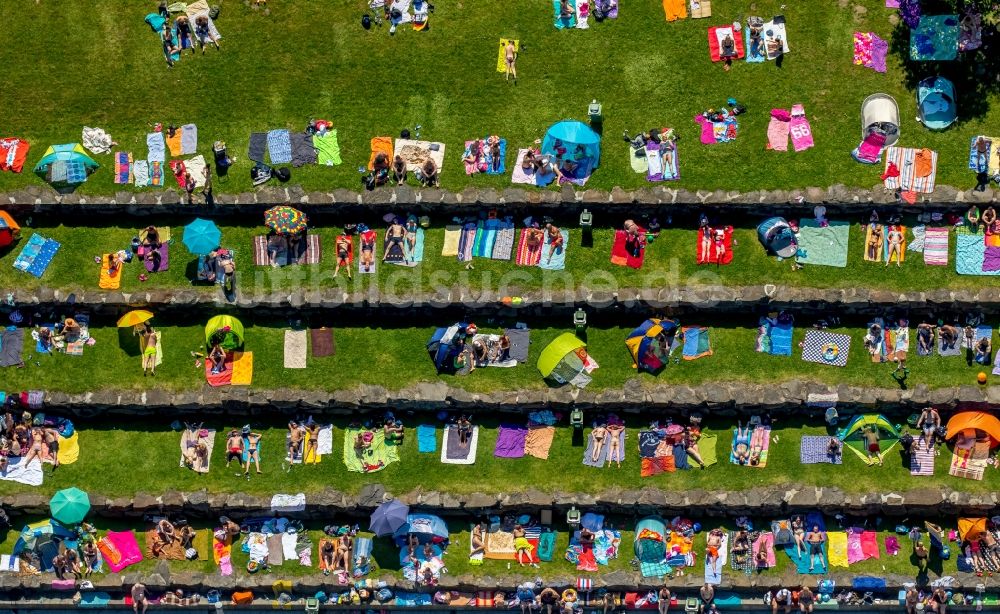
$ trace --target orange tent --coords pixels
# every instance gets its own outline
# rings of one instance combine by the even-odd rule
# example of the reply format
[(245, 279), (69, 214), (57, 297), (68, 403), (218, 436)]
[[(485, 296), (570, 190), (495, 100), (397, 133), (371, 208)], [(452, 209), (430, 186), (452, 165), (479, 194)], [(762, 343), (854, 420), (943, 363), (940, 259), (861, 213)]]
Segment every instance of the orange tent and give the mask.
[(986, 522), (986, 518), (959, 518), (958, 523), (958, 529), (961, 540), (973, 541), (979, 538), (987, 529)]
[(974, 411), (965, 411), (955, 415), (947, 422), (947, 428), (946, 439), (951, 439), (966, 429), (974, 429), (985, 432), (991, 439), (991, 447), (996, 447), (1000, 442), (1000, 419), (986, 412)]
[(18, 239), (20, 230), (19, 226), (7, 212), (0, 210), (0, 247), (4, 247), (11, 244)]

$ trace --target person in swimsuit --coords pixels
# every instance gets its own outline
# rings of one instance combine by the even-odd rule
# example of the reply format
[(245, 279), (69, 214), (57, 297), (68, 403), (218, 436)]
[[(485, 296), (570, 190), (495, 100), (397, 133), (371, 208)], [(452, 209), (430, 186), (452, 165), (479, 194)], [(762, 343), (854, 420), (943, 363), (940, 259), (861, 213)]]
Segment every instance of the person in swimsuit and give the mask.
[(366, 232), (361, 235), (360, 243), (361, 255), (361, 264), (365, 271), (366, 272), (370, 272), (374, 263), (375, 236), (374, 232), (368, 233)]
[(65, 565), (65, 570), (70, 573), (73, 574), (76, 579), (81, 579), (82, 573), (80, 558), (77, 550), (68, 547), (63, 554)]
[(694, 459), (699, 465), (704, 470), (706, 466), (702, 458), (698, 446), (698, 441), (700, 438), (700, 430), (695, 427), (686, 427), (682, 436), (682, 443), (688, 456)]
[(882, 228), (881, 224), (875, 223), (870, 224), (870, 228), (867, 245), (867, 253), (868, 259), (874, 261), (878, 260), (882, 246)]
[(606, 425), (599, 425), (592, 430), (591, 436), (594, 441), (594, 446), (591, 459), (595, 463), (600, 458), (605, 444), (605, 440), (608, 434)]
[(925, 442), (928, 449), (932, 448), (934, 444), (936, 434), (941, 425), (941, 417), (935, 408), (931, 407), (927, 407), (922, 410), (917, 422), (916, 427), (922, 430)]
[(417, 220), (415, 216), (409, 215), (404, 226), (405, 232), (405, 237), (408, 253), (412, 255), (415, 252), (417, 239), (417, 232), (419, 228)]
[(901, 251), (904, 238), (903, 234), (898, 225), (894, 225), (889, 227), (886, 238), (888, 245), (888, 250), (885, 265), (887, 268), (895, 253), (897, 267), (901, 266), (902, 251)]
[(526, 244), (529, 254), (539, 253), (541, 250), (545, 235), (544, 231), (538, 228), (533, 227), (525, 228), (526, 240), (525, 238)]
[(158, 231), (155, 226), (151, 225), (145, 229), (145, 235), (141, 242), (141, 247), (151, 250), (155, 250), (160, 248), (161, 244)]
[(53, 471), (59, 467), (59, 432), (52, 428), (42, 428), (44, 440), (47, 445), (50, 455), (53, 460)]
[(208, 16), (204, 15), (199, 15), (195, 22), (195, 34), (200, 45), (204, 56), (206, 43), (210, 41), (214, 44), (217, 50), (221, 51), (219, 40), (213, 33), (210, 27)]
[(195, 51), (192, 35), (192, 28), (189, 19), (186, 15), (182, 14), (175, 18), (175, 26), (177, 33), (178, 43), (181, 51), (189, 47), (194, 55)]
[(551, 245), (548, 260), (548, 262), (551, 262), (552, 257), (557, 251), (561, 251), (564, 246), (564, 240), (559, 228), (549, 222), (546, 226), (546, 241)]
[(560, 12), (561, 18), (566, 19), (573, 17), (575, 14), (574, 7), (570, 4), (569, 0), (560, 0)]
[(801, 556), (806, 549), (805, 538), (804, 520), (802, 516), (798, 515), (792, 518), (791, 525), (797, 556)]
[(385, 243), (386, 245), (382, 260), (385, 262), (390, 252), (394, 246), (398, 246), (401, 253), (403, 253), (404, 262), (406, 262), (405, 251), (403, 248), (403, 242), (406, 234), (406, 230), (399, 222), (398, 218), (395, 218), (385, 232)]
[(94, 572), (98, 565), (99, 561), (99, 552), (93, 539), (86, 541), (82, 548), (84, 567), (84, 576), (88, 577)]
[(985, 233), (989, 235), (996, 234), (997, 228), (996, 226), (998, 219), (996, 211), (991, 205), (983, 211), (981, 218), (981, 222), (984, 228)]
[(335, 547), (333, 541), (329, 540), (325, 540), (320, 549), (321, 565), (323, 568), (323, 575), (329, 575), (331, 571), (337, 567), (335, 565), (337, 556)]
[(40, 462), (42, 459), (42, 447), (44, 439), (42, 428), (32, 428), (30, 432), (30, 447), (23, 464), (26, 468), (36, 457)]
[(720, 55), (724, 61), (724, 70), (727, 71), (731, 70), (732, 59), (737, 57), (735, 42), (731, 34), (727, 34), (720, 43)]
[(393, 418), (388, 418), (383, 427), (384, 435), (386, 443), (393, 443), (398, 444), (402, 442), (404, 435), (404, 428), (401, 423), (400, 423)]
[(244, 469), (244, 475), (248, 476), (251, 462), (254, 463), (257, 474), (262, 474), (260, 468), (259, 445), (262, 435), (258, 433), (252, 432), (248, 427), (243, 429), (243, 434), (247, 440), (247, 458)]
[(481, 523), (477, 523), (473, 528), (471, 534), (471, 549), (470, 554), (475, 555), (481, 553), (485, 553), (484, 529)]
[(418, 178), (424, 187), (438, 187), (438, 169), (433, 159), (428, 158), (419, 170)]
[(170, 521), (164, 518), (157, 523), (156, 530), (158, 539), (163, 543), (167, 545), (172, 544), (177, 538), (175, 527)]
[(226, 467), (228, 468), (234, 458), (238, 462), (242, 462), (242, 439), (237, 431), (234, 429), (229, 432), (226, 443)]
[(512, 40), (509, 40), (504, 48), (505, 65), (506, 69), (505, 81), (509, 81), (512, 76), (513, 77), (515, 86), (517, 83), (516, 62), (517, 56), (517, 50)]
[(706, 540), (706, 566), (711, 565), (715, 572), (719, 573), (719, 565), (720, 549), (722, 545), (722, 541), (724, 534), (721, 529), (712, 529), (709, 533)]
[(986, 365), (990, 364), (991, 350), (991, 341), (989, 337), (981, 337), (975, 345), (975, 362), (979, 364)]
[(521, 168), (526, 174), (530, 174), (536, 170), (536, 154), (534, 150), (529, 148), (526, 151), (521, 163)]
[(289, 431), (288, 454), (290, 461), (294, 461), (299, 455), (302, 450), (302, 445), (305, 435), (305, 430), (301, 425), (294, 421), (290, 421), (288, 427)]
[(658, 614), (667, 614), (672, 597), (671, 592), (665, 583), (659, 590), (657, 596), (657, 604)]
[(351, 554), (353, 546), (353, 539), (348, 533), (339, 538), (337, 552), (334, 563), (334, 568), (338, 568), (341, 562), (343, 566), (339, 568), (350, 572)]
[(351, 248), (351, 238), (346, 235), (339, 235), (336, 240), (335, 247), (337, 258), (335, 269), (333, 276), (335, 277), (339, 274), (341, 267), (346, 267), (348, 279), (352, 279), (352, 273), (349, 259)]
[(741, 423), (738, 423), (733, 445), (733, 454), (736, 460), (739, 465), (744, 465), (749, 461), (750, 453), (750, 440), (752, 431), (749, 424), (746, 428), (743, 428)]
[(621, 446), (621, 434), (625, 429), (624, 424), (615, 424), (607, 425), (608, 439), (608, 459), (616, 462), (618, 468), (621, 468), (621, 460), (624, 455)]
[(132, 597), (134, 614), (146, 614), (149, 603), (147, 595), (146, 588), (142, 583), (136, 582), (132, 587), (130, 592)]
[(814, 525), (811, 531), (807, 534), (805, 539), (809, 547), (809, 558), (810, 562), (809, 571), (812, 572), (816, 562), (818, 560), (825, 573), (827, 569), (822, 547), (826, 539), (825, 533), (821, 531), (819, 525)]
[(144, 377), (148, 375), (155, 376), (155, 372), (158, 340), (158, 334), (148, 322), (144, 322), (139, 330), (140, 341), (142, 346), (142, 366)]
[(398, 186), (402, 185), (406, 182), (407, 168), (406, 163), (401, 156), (396, 155), (392, 164), (392, 177)]
[(311, 422), (305, 427), (306, 435), (307, 435), (306, 440), (305, 450), (303, 454), (303, 460), (316, 456), (318, 449), (318, 437), (320, 429), (320, 425), (315, 422)]
[(799, 593), (799, 606), (801, 614), (810, 614), (813, 612), (815, 597), (814, 595), (808, 586), (803, 586), (802, 590)]

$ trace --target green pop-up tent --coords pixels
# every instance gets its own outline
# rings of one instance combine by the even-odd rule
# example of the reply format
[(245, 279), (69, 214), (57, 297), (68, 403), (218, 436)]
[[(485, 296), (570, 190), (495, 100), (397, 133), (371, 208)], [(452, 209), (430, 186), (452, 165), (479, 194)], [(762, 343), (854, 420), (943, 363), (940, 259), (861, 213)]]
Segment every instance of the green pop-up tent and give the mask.
[(56, 188), (71, 188), (85, 182), (88, 176), (99, 168), (98, 163), (91, 158), (79, 143), (52, 145), (46, 150), (43, 156), (34, 169), (35, 174)]
[(589, 373), (598, 366), (589, 356), (586, 351), (586, 344), (571, 333), (563, 333), (542, 350), (537, 363), (537, 367), (544, 378), (554, 384), (564, 384), (569, 383), (581, 388), (587, 385), (590, 380)]
[[(898, 443), (900, 436), (899, 430), (883, 414), (865, 414), (857, 416), (843, 429), (838, 434), (838, 438), (865, 462), (870, 465), (878, 463), (887, 452)], [(877, 459), (869, 458), (865, 437), (865, 429), (876, 428), (878, 435), (879, 451)]]
[(227, 315), (219, 315), (210, 319), (206, 325), (205, 332), (206, 343), (210, 349), (214, 342), (219, 343), (224, 350), (230, 351), (239, 349), (243, 345), (244, 339), (244, 328), (241, 322), (237, 318)]

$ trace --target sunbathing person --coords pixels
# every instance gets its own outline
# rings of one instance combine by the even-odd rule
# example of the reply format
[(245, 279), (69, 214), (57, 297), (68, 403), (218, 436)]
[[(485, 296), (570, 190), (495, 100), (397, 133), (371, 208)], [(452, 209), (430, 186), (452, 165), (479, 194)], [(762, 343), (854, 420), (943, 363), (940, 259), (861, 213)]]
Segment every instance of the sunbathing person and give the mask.
[(698, 448), (698, 441), (700, 438), (700, 430), (695, 427), (686, 427), (682, 436), (682, 444), (687, 454), (697, 462), (702, 470), (706, 467)]
[(959, 334), (958, 330), (955, 326), (948, 324), (943, 324), (940, 328), (939, 336), (940, 336), (942, 350), (950, 350), (955, 348), (959, 340)]
[(415, 216), (411, 214), (407, 218), (404, 226), (405, 232), (405, 240), (409, 254), (413, 254), (416, 248), (418, 226), (418, 222)]
[(623, 452), (621, 448), (621, 434), (625, 429), (625, 425), (616, 423), (607, 425), (608, 437), (608, 460), (613, 460), (617, 463), (617, 467), (621, 469), (621, 459), (623, 456)]
[(746, 530), (741, 529), (735, 533), (732, 548), (732, 552), (736, 565), (741, 566), (746, 563), (751, 551), (751, 545), (749, 535)]
[(525, 241), (529, 254), (540, 253), (545, 236), (545, 232), (539, 228), (533, 227), (529, 227), (524, 230), (526, 236)]
[(318, 438), (320, 430), (320, 425), (310, 419), (304, 430), (306, 435), (305, 446), (303, 453), (303, 460), (313, 457), (317, 454), (318, 448)]
[(511, 359), (510, 358), (511, 343), (508, 334), (503, 333), (499, 336), (498, 343), (498, 361), (504, 362)]
[(918, 325), (917, 328), (917, 339), (920, 354), (930, 354), (933, 348), (934, 326), (925, 322)]
[(468, 446), (469, 444), (473, 429), (471, 422), (468, 417), (463, 415), (458, 418), (456, 422), (457, 431), (459, 436), (459, 441), (462, 446)]
[(238, 463), (242, 462), (243, 441), (237, 430), (233, 429), (228, 433), (226, 444), (226, 467), (228, 468), (234, 458)]
[(902, 244), (905, 237), (897, 224), (889, 227), (886, 238), (888, 246), (888, 251), (885, 263), (885, 266), (888, 267), (890, 262), (895, 254), (897, 267), (901, 267), (902, 251)]
[(878, 260), (879, 258), (882, 247), (882, 226), (876, 222), (870, 225), (870, 230), (867, 245), (867, 255), (869, 260)]
[(471, 142), (468, 149), (468, 153), (463, 158), (463, 162), (468, 165), (470, 165), (478, 171), (480, 167), (480, 163), (482, 155), (482, 142), (477, 139)]
[(335, 558), (333, 567), (336, 569), (342, 569), (345, 571), (350, 571), (351, 563), (352, 560), (351, 555), (353, 547), (353, 539), (348, 533), (339, 538), (337, 549), (337, 553)]
[(731, 34), (727, 33), (720, 43), (720, 55), (724, 62), (724, 70), (727, 71), (731, 70), (732, 59), (737, 57), (735, 42)]
[[(492, 135), (487, 140), (487, 144), (490, 148), (491, 166), (491, 170), (495, 173), (499, 172), (502, 161), (503, 162), (501, 153), (499, 137)], [(515, 74), (515, 84), (516, 82), (516, 72)], [(510, 67), (514, 67), (512, 63)]]
[(323, 567), (323, 575), (329, 575), (332, 569), (336, 569), (336, 564), (337, 554), (336, 549), (332, 540), (325, 540), (320, 549), (321, 566)]
[(998, 220), (996, 210), (991, 206), (982, 211), (981, 222), (984, 228), (985, 234), (996, 234)]
[(472, 351), (474, 360), (473, 363), (473, 369), (478, 366), (486, 366), (489, 361), (489, 352), (486, 344), (480, 337), (479, 339), (473, 338), (472, 344)]
[(226, 353), (223, 349), (220, 344), (214, 344), (206, 359), (211, 363), (211, 368), (210, 372), (213, 374), (218, 374), (224, 372), (226, 369), (225, 363), (226, 357)]
[(167, 518), (163, 518), (157, 523), (156, 530), (157, 538), (166, 545), (172, 544), (177, 537), (176, 531), (174, 526)]
[(44, 441), (48, 449), (49, 454), (53, 461), (53, 471), (59, 467), (59, 432), (52, 428), (44, 428), (43, 426), (42, 430)]
[(100, 560), (99, 556), (99, 552), (93, 539), (89, 539), (83, 544), (82, 548), (84, 568), (84, 576), (88, 577), (94, 572), (98, 565)]
[(208, 15), (201, 15), (196, 18), (195, 25), (195, 34), (200, 45), (203, 54), (204, 56), (206, 44), (210, 42), (215, 45), (216, 49), (221, 51), (221, 47), (218, 39), (213, 33), (210, 27)]
[(108, 255), (107, 264), (107, 269), (110, 276), (116, 275), (120, 268), (125, 263), (128, 256), (124, 250), (120, 250)]
[(608, 433), (606, 425), (599, 425), (592, 430), (591, 435), (594, 441), (594, 447), (592, 453), (591, 462), (597, 462), (601, 457), (601, 453), (603, 450)]
[(744, 429), (741, 423), (738, 423), (732, 449), (733, 455), (739, 465), (746, 465), (750, 458), (750, 447), (752, 430), (749, 425)]
[(726, 231), (723, 229), (716, 228), (712, 229), (711, 238), (714, 249), (714, 259), (720, 263), (724, 260), (726, 250), (725, 241), (725, 237)]
[(145, 235), (143, 238), (141, 243), (142, 247), (153, 250), (159, 249), (161, 242), (159, 237), (159, 233), (155, 226), (151, 225), (145, 229)]
[(172, 55), (180, 52), (180, 49), (174, 45), (174, 39), (169, 20), (165, 20), (163, 26), (161, 33), (161, 39), (163, 51), (168, 67), (173, 67), (173, 62)]
[(352, 274), (349, 259), (351, 248), (351, 238), (345, 235), (340, 235), (335, 241), (336, 261), (335, 271), (333, 275), (335, 277), (339, 274), (341, 267), (346, 267), (348, 278), (352, 280)]
[(595, 541), (596, 537), (594, 532), (585, 527), (581, 527), (579, 531), (579, 541), (581, 545), (585, 547), (590, 546), (592, 547)]
[(362, 233), (360, 239), (361, 265), (365, 272), (370, 272), (374, 263), (375, 238), (376, 236), (373, 231), (372, 233)]
[(512, 533), (514, 537), (515, 557), (518, 562), (521, 566), (526, 566), (532, 564), (532, 555), (533, 547), (527, 539), (525, 531), (521, 524), (516, 524), (513, 529)]
[(385, 262), (393, 246), (398, 246), (401, 253), (403, 253), (405, 263), (405, 251), (403, 248), (403, 242), (406, 232), (403, 226), (399, 223), (399, 219), (395, 218), (386, 231), (384, 236), (386, 245), (383, 257), (383, 262)]
[(534, 150), (529, 148), (526, 151), (521, 163), (521, 168), (526, 174), (530, 174), (536, 170), (536, 154)]
[(991, 350), (991, 341), (989, 337), (982, 337), (976, 342), (975, 346), (974, 359), (976, 363), (984, 365), (990, 364)]
[(825, 533), (821, 531), (819, 525), (814, 525), (812, 529), (806, 536), (806, 541), (809, 546), (809, 556), (810, 564), (809, 569), (810, 573), (814, 569), (815, 561), (818, 560), (823, 568), (824, 572), (826, 571), (826, 565), (823, 552), (822, 547), (826, 539)]
[(485, 553), (485, 544), (483, 527), (481, 523), (477, 523), (473, 528), (471, 532), (471, 546), (470, 555), (476, 555), (481, 553)]
[(259, 444), (263, 434), (250, 431), (249, 427), (244, 427), (243, 434), (247, 441), (247, 459), (244, 468), (244, 475), (248, 476), (251, 462), (254, 463), (257, 474), (262, 474), (260, 467)]
[(763, 29), (760, 27), (752, 24), (749, 28), (749, 55), (756, 57), (763, 57), (765, 53), (763, 41)]
[(386, 443), (401, 444), (404, 437), (404, 428), (402, 424), (392, 417), (387, 418), (383, 427), (383, 430)]
[(241, 533), (240, 525), (229, 518), (225, 516), (220, 516), (220, 529), (226, 533), (231, 538), (239, 537)]
[(289, 431), (288, 446), (288, 455), (290, 459), (294, 461), (299, 455), (302, 450), (303, 443), (305, 436), (305, 429), (299, 424), (294, 421), (290, 421), (288, 427)]
[(575, 11), (573, 7), (568, 0), (560, 0), (560, 15), (562, 19), (566, 19), (571, 18), (575, 15)]
[(792, 516), (791, 523), (792, 532), (797, 556), (801, 556), (806, 551), (805, 536), (805, 529), (804, 520), (801, 515)]
[(717, 574), (718, 572), (720, 554), (719, 550), (722, 544), (724, 533), (721, 529), (716, 528), (710, 531), (706, 540), (706, 565), (711, 565)]
[(42, 449), (44, 438), (44, 436), (41, 428), (32, 428), (30, 431), (30, 447), (24, 458), (23, 466), (26, 467), (30, 465), (31, 461), (37, 458), (41, 463), (42, 459)]
[(11, 440), (4, 435), (0, 435), (0, 475), (5, 474), (9, 467), (9, 458), (13, 456)]
[(558, 251), (562, 251), (564, 244), (564, 240), (560, 231), (560, 229), (551, 223), (546, 224), (547, 242), (551, 245), (548, 260), (548, 262), (551, 262), (552, 256)]
[(142, 343), (142, 365), (144, 377), (148, 374), (155, 376), (155, 372), (159, 335), (147, 321), (142, 326), (140, 333), (139, 332)]

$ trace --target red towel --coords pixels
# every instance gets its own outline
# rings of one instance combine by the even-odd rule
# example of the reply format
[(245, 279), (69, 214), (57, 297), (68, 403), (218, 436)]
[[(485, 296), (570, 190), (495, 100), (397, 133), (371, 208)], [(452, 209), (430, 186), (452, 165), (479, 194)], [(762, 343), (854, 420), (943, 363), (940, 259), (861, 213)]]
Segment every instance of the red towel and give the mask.
[(527, 234), (526, 229), (522, 229), (519, 237), (515, 261), (517, 265), (524, 266), (537, 266), (541, 259), (541, 248), (537, 249), (533, 252), (528, 249), (527, 242)]
[(642, 244), (638, 257), (633, 256), (626, 247), (626, 239), (627, 233), (623, 230), (616, 230), (614, 242), (611, 253), (611, 263), (621, 266), (627, 266), (636, 269), (642, 268), (645, 252), (645, 229), (639, 228), (641, 235), (640, 241)]
[(664, 472), (675, 472), (676, 468), (673, 456), (664, 456), (660, 457), (643, 457), (641, 460), (641, 477), (649, 477), (660, 474)]
[(860, 538), (861, 544), (862, 552), (866, 558), (873, 558), (877, 559), (880, 557), (879, 548), (875, 531), (863, 531)]
[(232, 353), (227, 353), (225, 361), (225, 370), (220, 373), (212, 374), (212, 364), (210, 360), (205, 359), (205, 374), (208, 384), (214, 387), (226, 386), (231, 384), (232, 376), (233, 357)]
[(702, 229), (697, 235), (696, 246), (696, 258), (698, 264), (714, 264), (725, 265), (731, 263), (733, 258), (732, 243), (732, 238), (733, 226), (727, 226), (722, 229), (724, 233), (723, 243), (725, 247), (725, 251), (720, 262), (716, 256), (714, 244), (709, 247), (708, 258), (703, 260), (702, 256), (701, 243), (705, 230), (714, 230), (709, 228)]
[(708, 39), (711, 58), (713, 62), (717, 62), (722, 61), (719, 38), (716, 31), (723, 30), (730, 30), (735, 43), (736, 57), (731, 59), (741, 59), (745, 57), (745, 50), (740, 27), (735, 28), (731, 25), (726, 26), (713, 26), (708, 29)]

